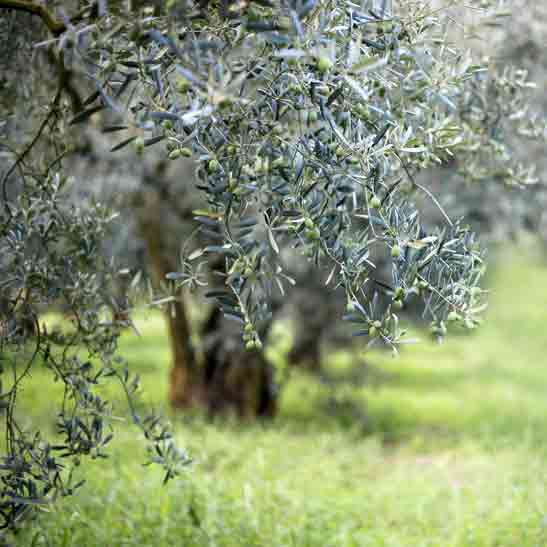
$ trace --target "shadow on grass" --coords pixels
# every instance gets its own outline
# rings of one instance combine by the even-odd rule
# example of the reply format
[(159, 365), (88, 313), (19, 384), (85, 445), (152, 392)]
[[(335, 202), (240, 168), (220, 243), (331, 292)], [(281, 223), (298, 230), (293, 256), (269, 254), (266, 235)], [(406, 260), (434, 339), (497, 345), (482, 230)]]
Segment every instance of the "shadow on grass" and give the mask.
[(542, 367), (519, 368), (506, 366), (495, 359), (487, 356), (470, 366), (457, 366), (459, 355), (453, 356), (451, 366), (431, 367), (430, 358), (426, 353), (423, 367), (415, 354), (410, 360), (401, 359), (395, 366), (384, 367), (369, 363), (355, 367), (348, 366), (328, 371), (322, 378), (296, 373), (282, 398), (280, 422), (289, 429), (328, 432), (343, 430), (358, 436), (376, 435), (387, 444), (405, 442), (418, 437), (426, 442), (438, 443), (440, 439), (451, 443), (465, 437), (488, 443), (526, 440), (533, 444), (544, 445), (547, 438), (547, 385)]

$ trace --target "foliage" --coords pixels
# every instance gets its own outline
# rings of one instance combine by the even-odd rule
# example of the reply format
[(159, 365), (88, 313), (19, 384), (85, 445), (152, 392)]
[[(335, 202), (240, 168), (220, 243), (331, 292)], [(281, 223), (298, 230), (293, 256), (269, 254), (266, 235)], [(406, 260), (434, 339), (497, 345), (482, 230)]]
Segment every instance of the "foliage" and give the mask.
[[(100, 386), (111, 378), (118, 381), (125, 391), (133, 422), (141, 429), (150, 446), (149, 462), (163, 465), (168, 480), (190, 462), (188, 456), (174, 445), (167, 423), (153, 414), (142, 415), (135, 407), (140, 378), (129, 372), (126, 362), (115, 353), (122, 324), (112, 312), (111, 285), (118, 274), (114, 264), (103, 261), (100, 248), (115, 215), (99, 202), (76, 207), (67, 200), (67, 177), (57, 172), (67, 151), (65, 144), (67, 107), (61, 73), (55, 97), (46, 106), (37, 99), (37, 110), (46, 110), (37, 131), (19, 153), (12, 153), (13, 148), (8, 144), (0, 186), (1, 197), (0, 228), (0, 409), (4, 426), (3, 454), (0, 465), (0, 530), (17, 528), (34, 510), (59, 497), (72, 494), (84, 481), (74, 479), (74, 471), (80, 464), (82, 457), (106, 458), (105, 449), (112, 437), (112, 404), (100, 395)], [(17, 411), (19, 394), (37, 368), (47, 370), (50, 378), (63, 386), (56, 421), (56, 434), (48, 438), (40, 431), (29, 430)], [(38, 316), (51, 306), (62, 306), (70, 316), (72, 325), (67, 329), (48, 329)], [(2, 116), (10, 114), (3, 108)]]
[[(518, 132), (537, 139), (545, 136), (545, 124), (531, 117), (526, 108), (526, 89), (530, 86), (521, 70), (497, 71), (457, 49), (446, 36), (447, 19), (426, 2), (411, 2), (393, 12), (378, 13), (369, 2), (361, 9), (348, 2), (308, 2), (303, 4), (253, 5), (239, 13), (237, 6), (209, 6), (202, 11), (176, 6), (168, 14), (140, 19), (105, 16), (89, 34), (85, 52), (89, 76), (98, 88), (76, 120), (81, 121), (103, 108), (115, 108), (126, 125), (104, 127), (107, 132), (135, 127), (132, 137), (121, 140), (114, 150), (132, 143), (138, 152), (163, 140), (171, 160), (193, 155), (198, 161), (199, 188), (206, 192), (209, 208), (195, 213), (203, 231), (219, 241), (188, 257), (196, 261), (201, 255), (220, 254), (226, 263), (225, 287), (208, 293), (228, 316), (240, 322), (247, 347), (261, 346), (256, 326), (269, 319), (271, 294), (293, 280), (285, 274), (281, 249), (287, 245), (301, 248), (314, 263), (330, 269), (329, 284), (344, 287), (350, 312), (346, 318), (358, 324), (358, 334), (366, 334), (395, 348), (402, 341), (396, 311), (412, 296), (424, 298), (434, 334), (443, 336), (449, 319), (473, 328), (484, 305), (478, 282), (483, 271), (483, 257), (474, 235), (464, 223), (444, 215), (444, 226), (429, 228), (414, 204), (415, 193), (425, 192), (440, 208), (438, 201), (413, 175), (423, 169), (456, 158), (463, 178), (471, 183), (495, 179), (507, 186), (525, 186), (535, 182), (532, 169), (513, 161), (504, 139), (508, 126), (516, 126)], [(392, 261), (392, 283), (386, 287), (375, 276), (375, 266), (370, 257), (372, 247), (383, 248)], [(374, 293), (387, 291), (391, 296), (388, 307), (378, 304)], [(187, 271), (170, 276), (186, 281)]]
[[(501, 265), (487, 285), (492, 293), (487, 323), (470, 336), (452, 336), (441, 346), (425, 341), (410, 347), (395, 360), (380, 350), (367, 353), (368, 369), (355, 368), (355, 357), (341, 352), (327, 362), (329, 373), (347, 381), (337, 386), (335, 406), (329, 405), (329, 389), (315, 377), (297, 372), (283, 393), (279, 415), (273, 424), (212, 423), (186, 417), (177, 421), (177, 439), (190, 449), (196, 465), (183, 479), (158, 490), (156, 474), (143, 475), (137, 444), (128, 425), (120, 429), (112, 453), (112, 465), (93, 464), (84, 471), (89, 481), (84, 495), (60, 501), (57, 512), (45, 515), (21, 534), (19, 544), (86, 546), (109, 544), (146, 545), (197, 545), (417, 546), (421, 545), (532, 547), (545, 543), (546, 461), (545, 429), (547, 425), (544, 312), (547, 301), (544, 265), (539, 257), (510, 248), (511, 261), (500, 256)], [(165, 329), (160, 314), (136, 319), (141, 339), (128, 332), (119, 342), (123, 354), (141, 376), (149, 403), (164, 405), (169, 359)], [(52, 403), (40, 387), (49, 379), (43, 370), (36, 373), (22, 396), (33, 422), (47, 430)], [(365, 428), (354, 418), (351, 405), (367, 412)], [(364, 374), (364, 384), (354, 380)]]
[[(194, 213), (203, 234), (217, 242), (183, 258), (184, 270), (168, 273), (168, 279), (184, 286), (195, 280), (202, 256), (221, 256), (224, 285), (207, 293), (227, 316), (240, 323), (242, 337), (248, 350), (262, 347), (261, 324), (269, 320), (272, 295), (295, 281), (287, 274), (283, 249), (288, 246), (299, 249), (316, 265), (329, 271), (327, 284), (344, 290), (348, 309), (347, 320), (357, 325), (357, 333), (396, 349), (404, 340), (397, 312), (412, 298), (422, 298), (434, 334), (442, 339), (450, 322), (473, 329), (484, 306), (484, 291), (478, 286), (484, 270), (484, 254), (465, 221), (451, 219), (430, 191), (415, 176), (432, 165), (455, 161), (462, 179), (470, 184), (500, 182), (503, 186), (520, 187), (535, 183), (534, 171), (513, 160), (506, 134), (510, 130), (532, 139), (545, 139), (545, 123), (531, 116), (525, 99), (529, 85), (524, 72), (514, 69), (500, 70), (461, 51), (449, 38), (450, 17), (421, 0), (390, 8), (390, 2), (314, 0), (272, 3), (262, 0), (253, 4), (173, 2), (137, 14), (103, 2), (86, 4), (76, 15), (57, 19), (43, 6), (27, 0), (0, 0), (0, 7), (38, 14), (55, 37), (59, 82), (42, 127), (3, 177), (2, 251), (3, 293), (7, 295), (0, 350), (15, 378), (4, 390), (8, 456), (3, 460), (2, 516), (10, 528), (33, 506), (74, 489), (69, 469), (66, 481), (54, 452), (78, 465), (80, 455), (103, 456), (112, 409), (94, 390), (99, 379), (115, 375), (125, 387), (130, 403), (138, 387), (114, 352), (120, 327), (106, 315), (115, 268), (101, 260), (98, 251), (110, 215), (99, 204), (86, 211), (63, 206), (61, 160), (70, 151), (65, 94), (76, 104), (70, 85), (75, 75), (95, 89), (71, 118), (71, 125), (86, 123), (98, 112), (109, 110), (111, 120), (103, 131), (121, 134), (113, 153), (131, 144), (140, 156), (149, 145), (164, 146), (167, 158), (195, 157), (200, 188), (205, 193), (208, 207)], [(19, 429), (13, 412), (20, 383), (39, 359), (66, 386), (58, 425), (65, 442), (54, 446)], [(133, 416), (155, 448), (151, 460), (165, 465), (168, 478), (189, 460), (174, 447), (166, 429), (154, 418), (141, 419)], [(37, 323), (38, 307), (63, 297), (74, 317), (74, 330), (47, 332)], [(441, 211), (442, 225), (432, 226), (423, 221), (416, 201), (423, 194)], [(388, 285), (378, 278), (372, 251), (391, 261), (393, 277)], [(35, 150), (45, 131), (53, 143), (45, 160)], [(5, 188), (16, 173), (20, 186), (9, 196)], [(30, 320), (31, 329), (22, 329), (22, 319)]]

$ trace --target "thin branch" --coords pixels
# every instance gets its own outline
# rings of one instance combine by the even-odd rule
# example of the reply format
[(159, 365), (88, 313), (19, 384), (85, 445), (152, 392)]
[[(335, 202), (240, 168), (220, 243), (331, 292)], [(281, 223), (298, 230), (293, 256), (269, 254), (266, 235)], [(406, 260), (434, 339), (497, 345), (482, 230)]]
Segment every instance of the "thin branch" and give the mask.
[(47, 116), (45, 117), (36, 134), (29, 144), (25, 147), (24, 151), (18, 156), (16, 160), (4, 175), (0, 184), (2, 192), (4, 203), (7, 204), (8, 200), (6, 187), (8, 180), (11, 175), (32, 149), (40, 138), (44, 130), (54, 114), (61, 98), (63, 87), (60, 85), (58, 90), (51, 104)]
[(43, 4), (29, 0), (0, 0), (0, 9), (10, 9), (20, 11), (39, 16), (52, 34), (57, 37), (66, 31), (67, 27), (65, 23), (54, 16)]
[(412, 175), (406, 163), (402, 158), (399, 153), (397, 149), (394, 149), (394, 154), (399, 160), (407, 176), (414, 187), (419, 189), (429, 197), (439, 210), (449, 225), (453, 227), (454, 225), (450, 218), (440, 203), (430, 190), (422, 185), (416, 182), (415, 178)]

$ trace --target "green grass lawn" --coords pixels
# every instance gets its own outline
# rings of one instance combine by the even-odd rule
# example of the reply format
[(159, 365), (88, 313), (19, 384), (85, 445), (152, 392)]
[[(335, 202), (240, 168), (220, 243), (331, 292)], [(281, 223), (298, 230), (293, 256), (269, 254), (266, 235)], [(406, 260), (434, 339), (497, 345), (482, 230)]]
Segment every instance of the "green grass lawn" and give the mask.
[[(307, 375), (296, 372), (284, 393), (279, 418), (268, 424), (209, 423), (196, 416), (173, 418), (181, 445), (188, 449), (196, 462), (186, 476), (162, 487), (160, 471), (142, 467), (145, 451), (133, 428), (122, 426), (111, 448), (111, 460), (88, 467), (88, 482), (78, 497), (64, 500), (16, 538), (19, 545), (106, 546), (136, 545), (181, 546), (547, 546), (547, 268), (537, 260), (515, 254), (513, 262), (498, 268), (490, 280), (492, 292), (486, 324), (470, 336), (454, 336), (440, 346), (424, 340), (395, 359), (383, 352), (368, 353), (362, 375), (354, 374), (357, 358), (345, 354), (333, 355), (328, 370), (341, 381), (334, 391)], [(149, 403), (164, 409), (167, 384), (168, 352), (161, 317), (138, 321), (144, 337), (126, 334), (121, 349), (142, 377)], [(37, 371), (23, 393), (26, 419), (50, 429), (52, 421), (51, 390)]]

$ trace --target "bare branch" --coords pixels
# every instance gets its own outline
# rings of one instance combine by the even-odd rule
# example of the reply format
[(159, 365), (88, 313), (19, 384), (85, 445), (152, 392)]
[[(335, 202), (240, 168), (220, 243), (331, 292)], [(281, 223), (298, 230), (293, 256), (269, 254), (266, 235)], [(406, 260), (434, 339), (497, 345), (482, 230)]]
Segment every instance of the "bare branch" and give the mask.
[(67, 30), (66, 24), (62, 21), (57, 19), (43, 4), (29, 0), (0, 0), (0, 9), (10, 9), (24, 12), (39, 16), (54, 36), (58, 36)]

